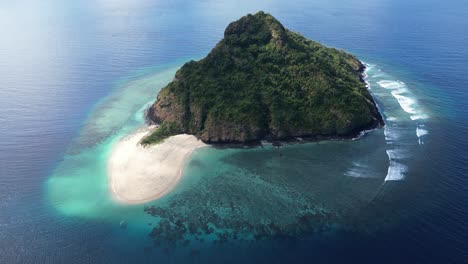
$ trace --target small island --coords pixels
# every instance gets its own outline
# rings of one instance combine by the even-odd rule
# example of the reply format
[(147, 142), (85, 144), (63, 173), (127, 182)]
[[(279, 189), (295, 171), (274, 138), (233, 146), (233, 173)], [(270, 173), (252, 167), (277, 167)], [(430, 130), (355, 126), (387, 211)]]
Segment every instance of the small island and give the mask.
[(151, 121), (166, 127), (171, 127), (174, 134), (183, 133), (194, 135), (207, 143), (245, 143), (263, 140), (284, 140), (296, 137), (315, 139), (340, 138), (354, 137), (364, 130), (375, 128), (383, 124), (382, 118), (362, 78), (365, 67), (357, 58), (343, 51), (326, 47), (284, 28), (281, 23), (272, 16), (263, 12), (252, 15), (248, 15), (230, 24), (225, 31), (224, 37), (203, 60), (187, 62), (177, 73), (173, 81), (160, 92), (155, 103), (150, 107), (147, 116)]
[(257, 143), (263, 140), (274, 141), (301, 138), (307, 140), (340, 139), (352, 138), (364, 131), (383, 126), (383, 119), (363, 80), (364, 66), (356, 57), (343, 51), (326, 47), (289, 30), (270, 14), (259, 12), (254, 15), (248, 15), (228, 25), (223, 38), (203, 60), (187, 62), (178, 70), (173, 81), (160, 91), (155, 102), (147, 111), (147, 119), (158, 126), (140, 130), (117, 143), (111, 153), (108, 170), (111, 191), (117, 200), (126, 203), (142, 203), (161, 197), (173, 188), (180, 178), (185, 162), (194, 149), (211, 144), (246, 144)]

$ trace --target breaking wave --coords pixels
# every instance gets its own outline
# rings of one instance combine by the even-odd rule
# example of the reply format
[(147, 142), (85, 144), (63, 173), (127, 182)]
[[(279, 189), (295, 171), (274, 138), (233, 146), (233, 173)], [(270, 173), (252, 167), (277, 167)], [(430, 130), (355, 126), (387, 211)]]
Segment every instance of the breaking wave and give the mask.
[(423, 137), (427, 135), (429, 133), (428, 130), (425, 129), (425, 125), (418, 125), (418, 127), (416, 129), (416, 134), (418, 138), (418, 142), (421, 146), (422, 145), (424, 144)]
[[(408, 168), (406, 161), (411, 155), (411, 146), (424, 145), (423, 138), (430, 133), (425, 127), (424, 121), (430, 117), (424, 110), (406, 83), (394, 79), (389, 75), (376, 68), (376, 64), (367, 68), (367, 72), (365, 76), (370, 76), (366, 80), (369, 87), (373, 84), (384, 89), (376, 92), (380, 94), (388, 95), (394, 98), (398, 104), (402, 111), (393, 111), (392, 106), (383, 114), (388, 115), (385, 119), (386, 123), (384, 130), (384, 134), (387, 147), (386, 151), (388, 158), (388, 170), (384, 181), (396, 181), (404, 179)], [(348, 171), (347, 175), (352, 176), (360, 171), (358, 166), (354, 166)], [(407, 136), (413, 133), (412, 125), (408, 125), (407, 121), (416, 126), (416, 137)]]
[(408, 169), (408, 167), (398, 161), (400, 157), (397, 156), (398, 151), (392, 150), (387, 150), (388, 159), (390, 164), (388, 166), (387, 176), (385, 177), (385, 181), (396, 181), (401, 180), (405, 178), (405, 174)]
[(412, 120), (420, 120), (430, 118), (427, 114), (426, 115), (419, 105), (418, 101), (414, 97), (409, 91), (407, 86), (404, 82), (398, 81), (386, 80), (382, 80), (377, 82), (380, 86), (386, 89), (390, 89), (392, 96), (396, 98), (399, 104), (404, 111), (409, 114)]

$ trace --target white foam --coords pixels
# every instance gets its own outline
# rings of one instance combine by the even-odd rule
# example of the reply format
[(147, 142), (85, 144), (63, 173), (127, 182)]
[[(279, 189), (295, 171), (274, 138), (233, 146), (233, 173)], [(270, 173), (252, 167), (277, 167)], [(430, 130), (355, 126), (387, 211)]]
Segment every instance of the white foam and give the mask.
[(358, 162), (353, 162), (352, 167), (344, 174), (347, 176), (357, 178), (371, 178), (368, 173), (368, 166)]
[(405, 83), (401, 81), (383, 80), (377, 83), (382, 87), (391, 90), (392, 96), (396, 98), (399, 104), (403, 110), (409, 114), (412, 120), (416, 120), (427, 119), (429, 116), (422, 112), (420, 108), (416, 99), (412, 98), (410, 93)]
[(424, 143), (422, 137), (428, 134), (428, 131), (422, 127), (424, 127), (424, 125), (419, 125), (416, 129), (416, 134), (418, 138), (418, 143), (421, 145), (425, 144)]
[(376, 65), (377, 64), (373, 64), (365, 63), (364, 64), (366, 67), (366, 71), (372, 70)]
[(366, 87), (369, 91), (371, 88), (371, 86), (369, 81), (365, 80)]
[(429, 133), (426, 129), (422, 128), (424, 126), (418, 126), (416, 129), (416, 134), (418, 138), (419, 138), (428, 134)]
[(400, 81), (382, 80), (377, 82), (380, 86), (386, 89), (398, 89), (404, 87), (405, 87), (405, 83)]
[(396, 92), (392, 92), (392, 95), (396, 98), (400, 105), (403, 110), (411, 115), (416, 115), (419, 113), (418, 112), (415, 106), (416, 101), (413, 99), (407, 96), (405, 96), (400, 93)]
[(352, 138), (353, 142), (355, 140), (357, 140), (366, 135), (366, 134), (375, 130), (379, 128), (374, 128), (372, 129), (364, 130), (359, 133), (356, 137)]
[(381, 73), (376, 73), (378, 74), (374, 74), (370, 77), (375, 78), (381, 77), (384, 75)]
[(385, 180), (386, 181), (396, 181), (404, 179), (405, 175), (405, 174), (407, 171), (407, 167), (404, 165), (400, 163), (392, 161), (390, 161), (390, 162)]
[(413, 120), (422, 120), (427, 119), (430, 117), (427, 115), (422, 113), (422, 114), (411, 115), (410, 118)]
[(405, 175), (407, 171), (407, 166), (404, 165), (399, 162), (398, 159), (402, 158), (399, 150), (387, 150), (387, 155), (389, 159), (389, 165), (385, 181), (395, 181), (404, 179)]
[(353, 168), (349, 170), (345, 173), (346, 176), (356, 178), (366, 178), (362, 176), (361, 172), (356, 170)]
[(389, 160), (398, 161), (409, 157), (409, 153), (407, 150), (399, 148), (397, 149), (393, 148), (395, 149), (390, 149), (386, 151), (389, 158)]
[(387, 142), (390, 141), (395, 141), (399, 139), (399, 134), (396, 130), (392, 129), (388, 126), (385, 126), (384, 131), (385, 138)]
[[(403, 180), (408, 170), (408, 168), (404, 161), (407, 157), (411, 156), (409, 149), (405, 148), (405, 144), (401, 144), (400, 141), (406, 133), (404, 127), (394, 126), (397, 124), (393, 121), (397, 121), (400, 119), (395, 116), (387, 116), (385, 120), (389, 122), (385, 127), (384, 131), (385, 139), (389, 148), (386, 152), (388, 157), (389, 164), (385, 181), (394, 181)], [(404, 82), (396, 80), (383, 79), (377, 82), (378, 85), (384, 89), (376, 89), (388, 96), (394, 97), (403, 111), (407, 113), (412, 120), (428, 119), (429, 117), (420, 106), (418, 101)], [(424, 144), (421, 137), (426, 136), (428, 133), (423, 124), (416, 127), (416, 134), (418, 137), (419, 144)], [(378, 73), (373, 73), (372, 77), (388, 76), (378, 70)], [(350, 170), (349, 174), (356, 172), (356, 168), (355, 170)]]

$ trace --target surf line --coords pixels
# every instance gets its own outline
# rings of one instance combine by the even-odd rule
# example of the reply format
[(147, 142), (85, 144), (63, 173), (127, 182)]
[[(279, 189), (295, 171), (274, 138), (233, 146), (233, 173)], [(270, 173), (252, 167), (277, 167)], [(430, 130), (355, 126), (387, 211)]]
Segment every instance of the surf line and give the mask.
[[(429, 133), (425, 126), (424, 121), (430, 117), (421, 109), (419, 102), (418, 102), (411, 93), (408, 87), (404, 82), (397, 80), (392, 80), (390, 78), (377, 81), (377, 84), (384, 89), (389, 91), (391, 95), (395, 98), (402, 110), (407, 113), (412, 121), (416, 123), (416, 135), (418, 139), (418, 145), (424, 145), (424, 137)], [(388, 157), (389, 165), (387, 170), (387, 174), (384, 181), (394, 181), (403, 180), (408, 169), (408, 168), (403, 162), (403, 160), (407, 151), (396, 144), (399, 140), (399, 136), (397, 124), (398, 119), (395, 117), (387, 117), (384, 131), (386, 143), (389, 147), (386, 152)], [(374, 69), (375, 65), (366, 64), (367, 67), (365, 77), (369, 90), (371, 85), (368, 79), (368, 75), (378, 78), (384, 78), (388, 76), (379, 69), (378, 70), (379, 74), (371, 74), (368, 72)]]

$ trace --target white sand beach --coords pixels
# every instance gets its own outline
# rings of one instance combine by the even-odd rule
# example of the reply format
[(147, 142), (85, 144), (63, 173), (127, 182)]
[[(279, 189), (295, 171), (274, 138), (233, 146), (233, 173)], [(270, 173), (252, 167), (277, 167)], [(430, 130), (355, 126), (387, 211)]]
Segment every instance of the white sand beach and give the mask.
[(192, 152), (198, 147), (208, 146), (194, 136), (185, 134), (173, 136), (164, 140), (164, 142), (146, 147), (144, 147), (139, 143), (143, 137), (150, 133), (153, 129), (149, 129), (140, 130), (124, 138), (117, 142), (111, 151), (107, 170), (110, 189), (113, 197), (119, 202), (129, 204), (139, 204), (160, 198), (174, 188), (180, 179), (185, 162)]

